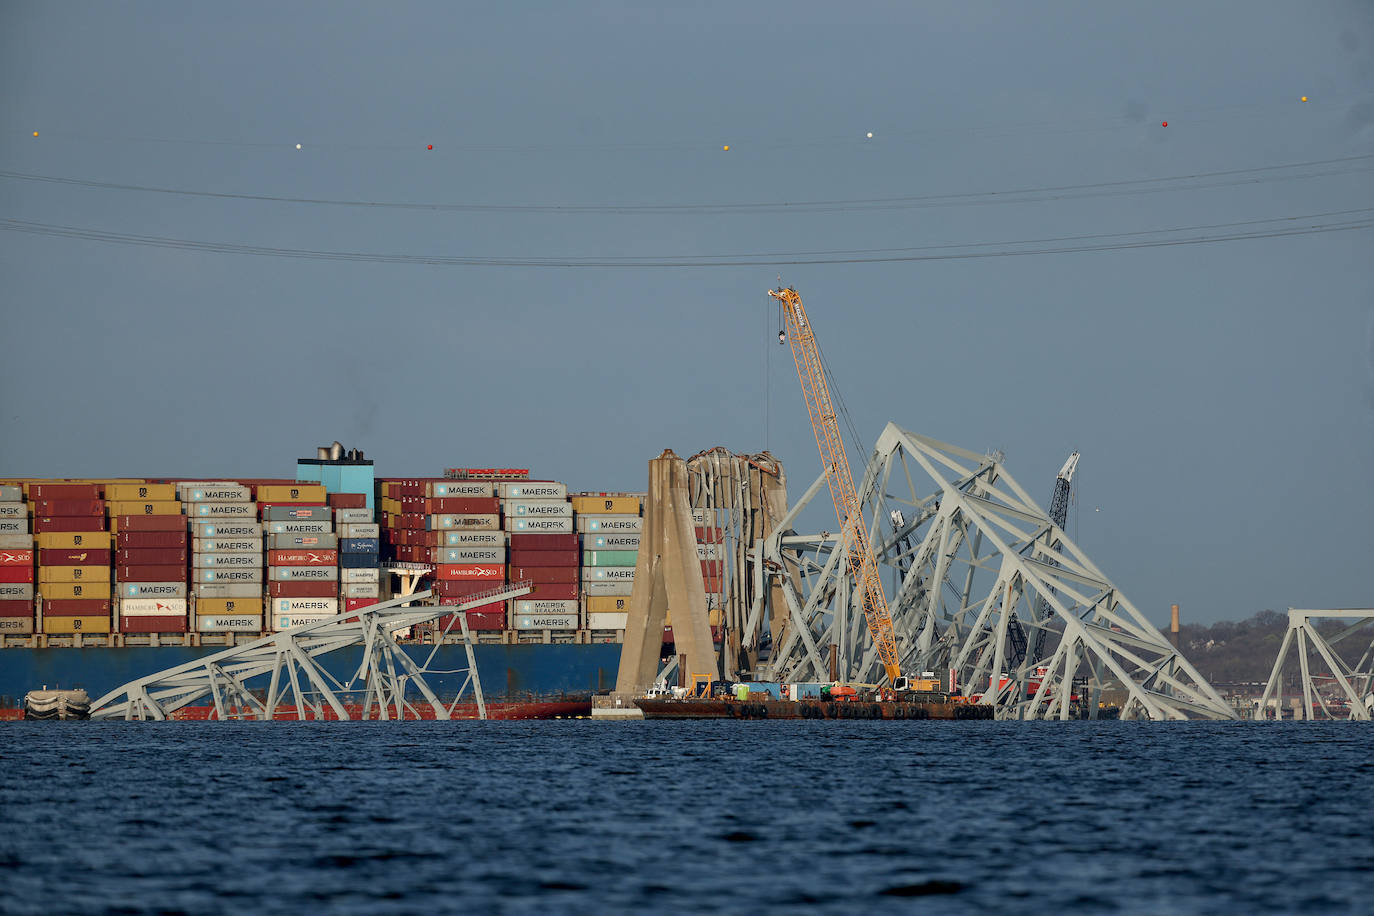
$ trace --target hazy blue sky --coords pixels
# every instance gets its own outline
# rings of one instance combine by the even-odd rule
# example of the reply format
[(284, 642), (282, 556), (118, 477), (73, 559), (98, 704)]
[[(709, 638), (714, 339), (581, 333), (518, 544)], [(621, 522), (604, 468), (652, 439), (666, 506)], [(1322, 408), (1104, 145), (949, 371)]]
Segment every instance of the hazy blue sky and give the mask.
[[(955, 246), (945, 253), (1003, 249), (1017, 241), (1086, 236), (1068, 246), (1111, 244), (1116, 234), (1296, 217), (1286, 228), (1366, 220), (1374, 196), (1374, 155), (1374, 3), (677, 4), (6, 3), (0, 4), (0, 194), (0, 220), (201, 242), (358, 253), (559, 260), (769, 253), (759, 266), (685, 268), (438, 266), (251, 256), (35, 235), (0, 221), (2, 475), (292, 475), (296, 458), (335, 438), (367, 450), (383, 475), (434, 475), (447, 465), (521, 465), (580, 489), (643, 489), (648, 459), (663, 449), (774, 450), (798, 495), (820, 469), (813, 437), (767, 290), (778, 274), (801, 291), (845, 401), (868, 445), (888, 421), (974, 450), (1002, 449), (1016, 478), (1044, 500), (1068, 451), (1081, 449), (1079, 500), (1068, 529), (1143, 610), (1163, 622), (1173, 601), (1194, 621), (1245, 617), (1262, 608), (1368, 605), (1374, 456), (1374, 233), (1367, 229), (1210, 244), (997, 258), (780, 266), (780, 253)], [(164, 194), (18, 179), (14, 173), (237, 195), (507, 207), (488, 211), (337, 206)], [(983, 196), (836, 209), (626, 212), (623, 207), (910, 198), (953, 194)], [(1294, 168), (998, 200), (987, 193), (1289, 166)], [(607, 207), (594, 212), (509, 210), (510, 205)], [(1216, 228), (1153, 237), (1181, 239), (1235, 231)]]

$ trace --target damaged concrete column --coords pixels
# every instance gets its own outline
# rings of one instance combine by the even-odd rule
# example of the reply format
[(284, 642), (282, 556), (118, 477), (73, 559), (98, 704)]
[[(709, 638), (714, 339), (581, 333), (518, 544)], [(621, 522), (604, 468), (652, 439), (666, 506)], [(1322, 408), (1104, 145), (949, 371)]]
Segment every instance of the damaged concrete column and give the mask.
[(691, 684), (693, 675), (708, 675), (715, 680), (717, 664), (706, 605), (705, 585), (698, 553), (689, 496), (686, 463), (669, 449), (649, 463), (649, 481), (644, 513), (644, 522), (615, 693), (631, 695), (652, 685), (657, 673), (666, 615), (671, 607), (676, 651), (686, 660), (686, 683)]

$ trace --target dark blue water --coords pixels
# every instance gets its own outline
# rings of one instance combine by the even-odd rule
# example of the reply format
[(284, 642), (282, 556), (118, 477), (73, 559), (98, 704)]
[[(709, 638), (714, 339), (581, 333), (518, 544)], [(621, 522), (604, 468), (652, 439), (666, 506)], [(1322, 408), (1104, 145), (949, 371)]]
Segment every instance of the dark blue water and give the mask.
[(1374, 730), (1358, 724), (1259, 724), (758, 722), (574, 723), (26, 723), (0, 726), (0, 911), (20, 913), (175, 912), (298, 913), (485, 912), (639, 912), (1027, 913), (1092, 912), (1219, 913), (1374, 912)]

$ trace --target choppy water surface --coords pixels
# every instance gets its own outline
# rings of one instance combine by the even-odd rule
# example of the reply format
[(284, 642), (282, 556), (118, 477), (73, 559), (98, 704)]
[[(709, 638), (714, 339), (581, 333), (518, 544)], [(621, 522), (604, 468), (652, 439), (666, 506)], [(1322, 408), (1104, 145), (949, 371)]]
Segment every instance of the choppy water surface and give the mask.
[(0, 726), (0, 911), (30, 913), (159, 912), (764, 912), (1100, 912), (1217, 913), (1370, 911), (1374, 904), (1374, 836), (1368, 802), (1374, 795), (1374, 730), (1357, 724), (1247, 724), (800, 722), (225, 723), (27, 723)]

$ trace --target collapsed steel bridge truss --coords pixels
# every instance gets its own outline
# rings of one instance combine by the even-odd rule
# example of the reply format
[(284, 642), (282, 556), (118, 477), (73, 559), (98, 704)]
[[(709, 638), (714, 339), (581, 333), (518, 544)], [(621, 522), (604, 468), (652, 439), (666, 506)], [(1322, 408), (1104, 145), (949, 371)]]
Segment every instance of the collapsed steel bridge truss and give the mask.
[[(1289, 624), (1258, 707), (1259, 717), (1268, 717), (1271, 708), (1276, 719), (1282, 717), (1284, 681), (1292, 663), (1290, 656), (1296, 656), (1302, 705), (1298, 719), (1333, 719), (1369, 721), (1374, 715), (1374, 643), (1369, 628), (1374, 622), (1374, 608), (1316, 610), (1294, 609), (1288, 610)], [(1355, 640), (1370, 642), (1354, 664), (1347, 663), (1336, 649), (1341, 643), (1359, 645)], [(1348, 625), (1327, 639), (1319, 631), (1315, 623), (1322, 620), (1345, 620)], [(1312, 674), (1312, 662), (1331, 674)], [(1322, 686), (1333, 688), (1324, 692)]]
[[(530, 593), (529, 582), (520, 582), (469, 597), (457, 606), (412, 605), (433, 595), (427, 590), (291, 628), (122, 685), (91, 704), (91, 719), (167, 719), (183, 707), (209, 699), (216, 719), (389, 719), (424, 718), (420, 707), (428, 706), (434, 719), (448, 720), (470, 688), (481, 719), (488, 717), (466, 622), (466, 610)], [(440, 646), (452, 629), (461, 633), (466, 650), (467, 668), (443, 674), (466, 675), (452, 703), (443, 703), (424, 678)], [(450, 615), (424, 664), (419, 664), (396, 642), (395, 633), (444, 615)], [(347, 681), (334, 677), (320, 662), (321, 655), (361, 646), (361, 660)], [(413, 688), (422, 699), (407, 700), (407, 688)], [(361, 702), (351, 702), (361, 692)]]
[[(1004, 719), (1096, 717), (1104, 690), (1122, 693), (1121, 717), (1157, 719), (1236, 718), (1226, 702), (1007, 472), (999, 455), (979, 455), (888, 425), (879, 439), (859, 489), (860, 504), (884, 577), (892, 577), (891, 613), (903, 672), (935, 671), (943, 678), (952, 670), (965, 694), (977, 694)], [(828, 532), (810, 536), (787, 533), (825, 481), (822, 474), (762, 545), (766, 568), (779, 579), (786, 606), (784, 624), (773, 629), (772, 678), (779, 681), (829, 680), (833, 662), (837, 678), (856, 683), (878, 683), (884, 672), (867, 632), (857, 584), (849, 580), (844, 545)], [(758, 627), (767, 590), (758, 590), (746, 627)]]

